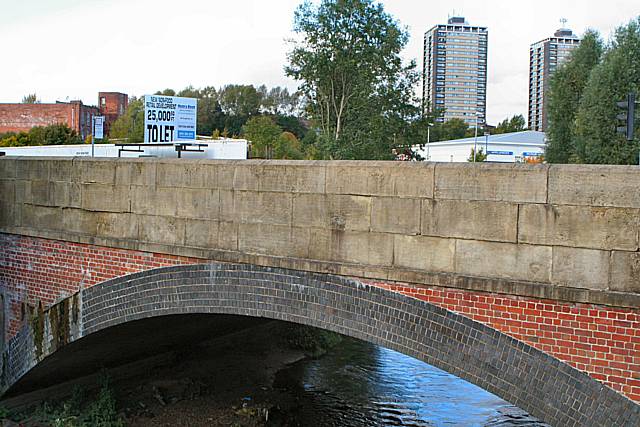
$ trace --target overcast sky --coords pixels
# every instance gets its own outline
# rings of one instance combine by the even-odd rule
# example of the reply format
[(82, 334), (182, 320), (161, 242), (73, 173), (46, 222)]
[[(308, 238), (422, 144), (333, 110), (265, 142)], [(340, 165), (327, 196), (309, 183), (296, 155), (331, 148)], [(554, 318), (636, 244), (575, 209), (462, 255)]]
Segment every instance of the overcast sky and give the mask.
[[(289, 47), (285, 40), (290, 37), (294, 10), (301, 0), (9, 0), (0, 1), (0, 102), (20, 102), (24, 95), (35, 92), (44, 103), (74, 98), (95, 106), (98, 91), (118, 91), (138, 96), (165, 88), (220, 86), (230, 83), (296, 87), (296, 82), (285, 77), (283, 69)], [(448, 16), (454, 13), (465, 16), (470, 24), (488, 26), (489, 33), (487, 113), (489, 123), (494, 124), (508, 116), (522, 113), (526, 118), (528, 85), (528, 49), (530, 44), (551, 35), (560, 25), (560, 18), (567, 18), (567, 26), (580, 35), (588, 28), (598, 29), (607, 40), (615, 28), (640, 14), (639, 0), (547, 0), (525, 1), (512, 0), (460, 1), (388, 0), (383, 2), (386, 10), (410, 30), (411, 39), (404, 53), (405, 59), (416, 59), (422, 68), (422, 40), (424, 32), (437, 23), (445, 23)]]

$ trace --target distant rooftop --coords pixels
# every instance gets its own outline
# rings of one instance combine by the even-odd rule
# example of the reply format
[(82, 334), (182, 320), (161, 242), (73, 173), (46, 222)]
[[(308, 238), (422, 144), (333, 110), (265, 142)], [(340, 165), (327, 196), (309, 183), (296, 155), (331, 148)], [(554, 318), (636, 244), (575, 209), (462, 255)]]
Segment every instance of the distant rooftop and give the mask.
[(455, 17), (450, 17), (448, 20), (448, 24), (453, 25), (468, 25), (465, 18), (460, 16), (453, 16)]
[[(490, 143), (503, 143), (526, 144), (545, 144), (545, 133), (537, 131), (522, 131), (520, 132), (516, 132), (492, 135), (489, 136), (488, 141)], [(475, 139), (474, 137), (444, 141), (438, 141), (437, 144), (456, 144), (473, 143)], [(478, 141), (484, 143), (485, 141), (485, 136), (479, 132), (478, 137)]]

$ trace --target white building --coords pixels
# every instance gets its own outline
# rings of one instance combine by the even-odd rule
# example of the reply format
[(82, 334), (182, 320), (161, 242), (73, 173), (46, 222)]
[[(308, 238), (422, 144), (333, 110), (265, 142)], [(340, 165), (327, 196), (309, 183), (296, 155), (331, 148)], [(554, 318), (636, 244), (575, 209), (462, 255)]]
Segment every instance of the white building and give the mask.
[(475, 137), (446, 141), (435, 142), (421, 146), (414, 146), (413, 149), (427, 161), (444, 162), (467, 162), (474, 148), (488, 154), (487, 162), (521, 162), (527, 158), (535, 158), (540, 156), (544, 153), (545, 145), (545, 133), (536, 131), (523, 131), (518, 132), (485, 136), (479, 134), (476, 141)]
[[(206, 144), (201, 147), (189, 147), (185, 150), (195, 150), (199, 149), (203, 151), (181, 151), (181, 158), (204, 159), (247, 159), (248, 140), (240, 139), (219, 139), (214, 141), (208, 140), (182, 141), (186, 143), (191, 142), (195, 144)], [(161, 146), (150, 144), (138, 144), (134, 147), (121, 147), (114, 144), (94, 144), (94, 157), (145, 157), (174, 158), (178, 156), (175, 146), (170, 143)], [(0, 152), (7, 156), (47, 156), (92, 157), (92, 146), (88, 144), (73, 145), (28, 146), (20, 147), (0, 147)], [(122, 148), (138, 150), (142, 151), (122, 151)]]

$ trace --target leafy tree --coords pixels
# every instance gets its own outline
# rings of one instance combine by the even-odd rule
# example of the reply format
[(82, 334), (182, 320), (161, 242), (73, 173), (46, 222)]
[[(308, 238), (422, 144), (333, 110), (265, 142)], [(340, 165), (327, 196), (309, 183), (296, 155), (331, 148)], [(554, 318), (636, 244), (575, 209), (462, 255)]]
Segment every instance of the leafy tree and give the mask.
[(32, 93), (34, 94), (29, 94), (23, 97), (21, 102), (24, 104), (28, 104), (39, 103), (41, 102), (37, 97), (36, 93)]
[(469, 162), (483, 162), (487, 160), (488, 154), (484, 153), (482, 148), (479, 148), (476, 155), (474, 148), (471, 148), (471, 151), (470, 155), (467, 160)]
[(219, 101), (223, 111), (228, 115), (249, 117), (249, 116), (258, 114), (261, 106), (262, 96), (253, 85), (225, 85), (219, 92)]
[(451, 140), (463, 138), (465, 137), (469, 128), (468, 124), (463, 120), (458, 118), (454, 118), (447, 121), (442, 124), (439, 124), (436, 130), (436, 140)]
[(506, 119), (499, 123), (493, 131), (492, 134), (498, 134), (515, 132), (519, 132), (525, 130), (526, 126), (525, 118), (521, 115), (515, 115), (510, 119)]
[(640, 17), (617, 29), (610, 47), (603, 56), (603, 60), (592, 70), (577, 112), (575, 122), (575, 154), (577, 161), (587, 163), (632, 164), (637, 164), (640, 139), (636, 136), (635, 141), (629, 142), (623, 136), (616, 133), (617, 115), (620, 111), (616, 108), (616, 101), (623, 100), (629, 92), (640, 93)]
[(3, 134), (0, 138), (0, 146), (5, 147), (34, 146), (51, 145), (65, 145), (82, 144), (83, 142), (76, 132), (70, 128), (65, 124), (56, 124), (42, 127), (34, 127), (27, 132), (11, 133)]
[(275, 154), (275, 147), (283, 130), (268, 116), (257, 116), (249, 119), (243, 128), (243, 134), (251, 143), (251, 149), (252, 157), (269, 158), (273, 158)]
[(133, 143), (140, 143), (144, 141), (144, 103), (143, 98), (138, 98), (132, 97), (124, 114), (117, 119), (110, 127), (109, 138), (113, 139), (128, 138), (128, 142)]
[(157, 91), (155, 94), (155, 95), (168, 96), (176, 96), (176, 92), (172, 89), (168, 88), (161, 91)]
[(301, 82), (300, 89), (309, 115), (318, 130), (317, 145), (323, 158), (392, 159), (392, 147), (408, 143), (409, 122), (420, 118), (420, 108), (414, 93), (417, 76), (414, 62), (404, 66), (400, 54), (408, 40), (408, 33), (384, 10), (382, 5), (371, 0), (322, 0), (318, 6), (307, 0), (297, 8), (294, 18), (294, 30), (300, 37), (289, 54), (289, 64), (285, 69), (287, 74)]
[(575, 118), (583, 93), (593, 69), (600, 61), (604, 49), (602, 40), (598, 32), (589, 29), (583, 37), (579, 46), (573, 50), (568, 61), (557, 69), (551, 79), (549, 97), (547, 106), (548, 116), (548, 127), (547, 132), (548, 142), (545, 150), (546, 160), (551, 163), (566, 163), (577, 160), (575, 149)]

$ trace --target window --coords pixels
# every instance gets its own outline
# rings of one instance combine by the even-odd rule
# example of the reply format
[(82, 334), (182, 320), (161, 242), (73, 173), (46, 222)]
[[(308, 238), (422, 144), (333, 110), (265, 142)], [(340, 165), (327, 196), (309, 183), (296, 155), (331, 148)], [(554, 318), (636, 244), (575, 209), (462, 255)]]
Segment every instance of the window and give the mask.
[(101, 97), (100, 100), (100, 105), (103, 107), (107, 106), (106, 105), (106, 99), (105, 97)]

